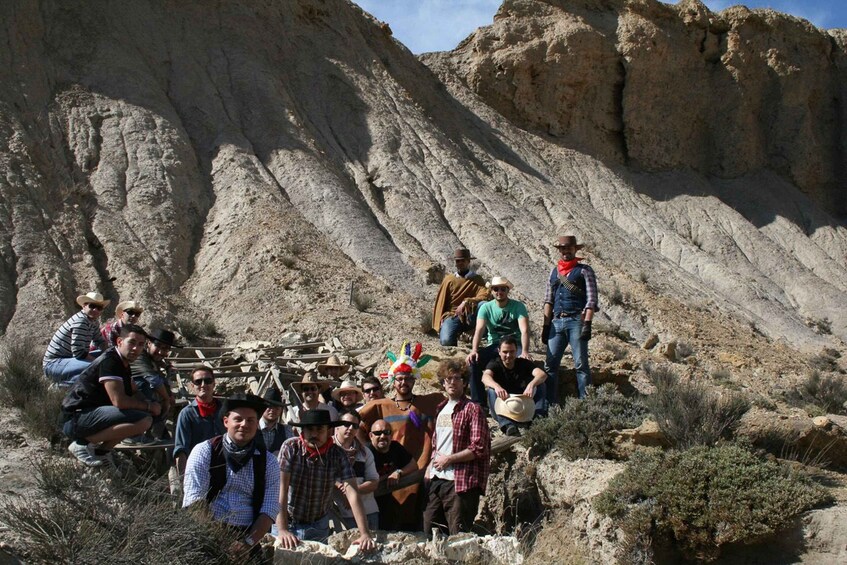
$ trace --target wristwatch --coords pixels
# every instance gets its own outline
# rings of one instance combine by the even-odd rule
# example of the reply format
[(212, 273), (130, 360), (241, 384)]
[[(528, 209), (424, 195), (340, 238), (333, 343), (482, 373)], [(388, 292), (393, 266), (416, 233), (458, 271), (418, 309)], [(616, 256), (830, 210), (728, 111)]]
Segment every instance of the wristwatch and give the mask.
[(245, 536), (244, 542), (247, 546), (252, 547), (254, 546), (256, 542), (255, 541), (249, 534), (246, 538)]
[(396, 472), (398, 476), (398, 479), (402, 477), (402, 473), (403, 475), (402, 469), (397, 469)]

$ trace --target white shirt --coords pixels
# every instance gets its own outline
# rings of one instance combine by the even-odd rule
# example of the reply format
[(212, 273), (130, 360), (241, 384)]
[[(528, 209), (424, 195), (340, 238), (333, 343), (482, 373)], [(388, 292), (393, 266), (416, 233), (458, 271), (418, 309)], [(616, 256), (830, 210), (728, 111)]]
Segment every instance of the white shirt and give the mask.
[[(436, 455), (453, 455), (453, 429), (452, 416), (454, 409), (458, 402), (455, 400), (449, 400), (441, 411), (437, 416), (436, 423), (436, 452), (432, 458), (435, 459)], [(455, 480), (454, 475), (454, 470), (452, 466), (442, 470), (437, 470), (432, 465), (430, 471), (430, 476), (452, 481)]]

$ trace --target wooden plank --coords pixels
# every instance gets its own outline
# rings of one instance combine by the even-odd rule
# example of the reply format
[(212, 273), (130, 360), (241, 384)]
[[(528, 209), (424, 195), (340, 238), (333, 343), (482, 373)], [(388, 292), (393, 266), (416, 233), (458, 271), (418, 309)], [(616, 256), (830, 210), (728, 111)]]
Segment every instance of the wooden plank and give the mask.
[(113, 449), (120, 451), (150, 450), (159, 449), (166, 449), (175, 447), (173, 441), (165, 443), (158, 443), (150, 445), (128, 445), (120, 443), (116, 445)]
[(508, 449), (513, 445), (521, 441), (522, 437), (516, 436), (504, 436), (506, 435), (495, 438), (492, 442), (491, 447), (491, 455), (496, 454), (504, 451)]
[[(288, 357), (281, 356), (275, 357), (275, 360), (280, 361), (300, 361), (305, 362), (324, 361), (328, 359), (331, 355), (335, 355), (337, 353), (320, 353), (316, 354), (308, 354), (297, 356), (286, 356)], [(375, 348), (369, 348), (367, 349), (362, 349), (350, 350), (345, 353), (349, 357), (355, 357), (365, 353), (377, 351)]]

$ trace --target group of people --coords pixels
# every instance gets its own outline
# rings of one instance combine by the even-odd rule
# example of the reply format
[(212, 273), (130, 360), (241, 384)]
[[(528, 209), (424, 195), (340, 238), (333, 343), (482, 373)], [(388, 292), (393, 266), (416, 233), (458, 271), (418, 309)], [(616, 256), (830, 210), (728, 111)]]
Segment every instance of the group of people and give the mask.
[[(467, 356), (441, 360), (436, 373), (443, 392), (416, 394), (413, 389), (429, 356), (407, 343), (398, 354), (389, 352), (390, 369), (379, 377), (366, 377), (360, 384), (345, 376), (350, 368), (334, 356), (290, 386), (296, 402), (288, 402), (274, 385), (262, 397), (238, 394), (222, 400), (216, 396), (214, 369), (200, 365), (191, 372), (192, 402), (178, 414), (174, 428), (173, 455), (176, 470), (183, 479), (183, 506), (208, 505), (214, 519), (224, 522), (238, 538), (235, 549), (255, 553), (259, 540), (270, 530), (284, 547), (293, 547), (301, 540), (324, 541), (332, 530), (359, 528), (358, 544), (365, 550), (373, 547), (373, 530), (443, 531), (450, 534), (471, 531), (488, 480), (491, 439), (486, 409), (505, 435), (516, 435), (558, 399), (558, 369), (565, 347), (572, 346), (580, 398), (590, 382), (587, 357), (593, 313), (597, 310), (597, 291), (593, 270), (576, 259), (577, 238), (563, 235), (554, 243), (563, 256), (548, 277), (542, 338), (548, 350), (544, 369), (535, 366), (529, 354), (529, 323), (526, 305), (508, 297), (513, 285), (505, 277), (493, 277), (488, 285), (470, 269), (471, 254), (465, 248), (455, 251), (456, 273), (446, 277), (439, 290), (433, 320), (443, 345), (455, 345), (460, 331), (473, 331), (471, 352)], [(109, 301), (94, 291), (76, 298), (81, 310), (56, 330), (44, 358), (44, 376), (69, 389), (63, 403), (64, 432), (72, 441), (68, 450), (82, 462), (93, 467), (108, 464), (114, 447), (121, 441), (136, 445), (168, 438), (164, 421), (174, 403), (168, 382), (174, 373), (166, 357), (176, 345), (174, 332), (164, 329), (147, 332), (137, 323), (144, 309), (131, 300), (118, 304), (115, 317), (100, 328), (99, 317)]]

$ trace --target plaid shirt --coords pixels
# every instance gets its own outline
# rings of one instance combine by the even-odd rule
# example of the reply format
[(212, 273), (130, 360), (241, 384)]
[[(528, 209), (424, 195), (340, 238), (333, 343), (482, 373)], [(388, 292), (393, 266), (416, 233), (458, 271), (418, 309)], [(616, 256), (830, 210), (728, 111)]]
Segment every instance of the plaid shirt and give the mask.
[[(461, 493), (478, 486), (484, 494), (490, 469), (490, 437), (488, 424), (484, 411), (478, 404), (472, 402), (464, 395), (455, 406), (452, 414), (453, 434), (453, 454), (468, 449), (477, 457), (471, 461), (453, 464), (455, 481), (454, 486), (456, 492)], [(432, 438), (433, 452), (435, 452), (437, 444), (437, 428)], [(449, 400), (446, 399), (438, 405), (436, 413), (440, 413)]]
[(307, 455), (303, 442), (297, 437), (286, 440), (279, 453), (280, 470), (291, 475), (288, 500), (288, 513), (291, 523), (310, 523), (318, 520), (328, 513), (332, 503), (332, 496), (336, 481), (341, 482), (356, 478), (345, 451), (334, 443), (324, 455), (311, 457)]
[[(236, 473), (227, 465), (225, 486), (212, 502), (211, 509), (214, 520), (235, 526), (244, 527), (252, 525), (254, 521), (253, 496), (254, 481), (253, 472), (253, 458)], [(187, 461), (184, 482), (184, 492), (183, 507), (187, 507), (199, 500), (205, 500), (210, 487), (211, 441), (204, 441), (192, 450)], [(268, 453), (266, 467), (264, 500), (260, 512), (275, 521), (279, 508), (280, 472), (278, 463), (272, 455)]]
[[(586, 284), (586, 304), (585, 309), (590, 309), (596, 312), (599, 311), (598, 298), (598, 294), (595, 274), (593, 270), (590, 266), (579, 263), (582, 268), (582, 274)], [(544, 301), (544, 304), (554, 304), (553, 287), (550, 281), (558, 278), (558, 268), (554, 266), (548, 279)]]

